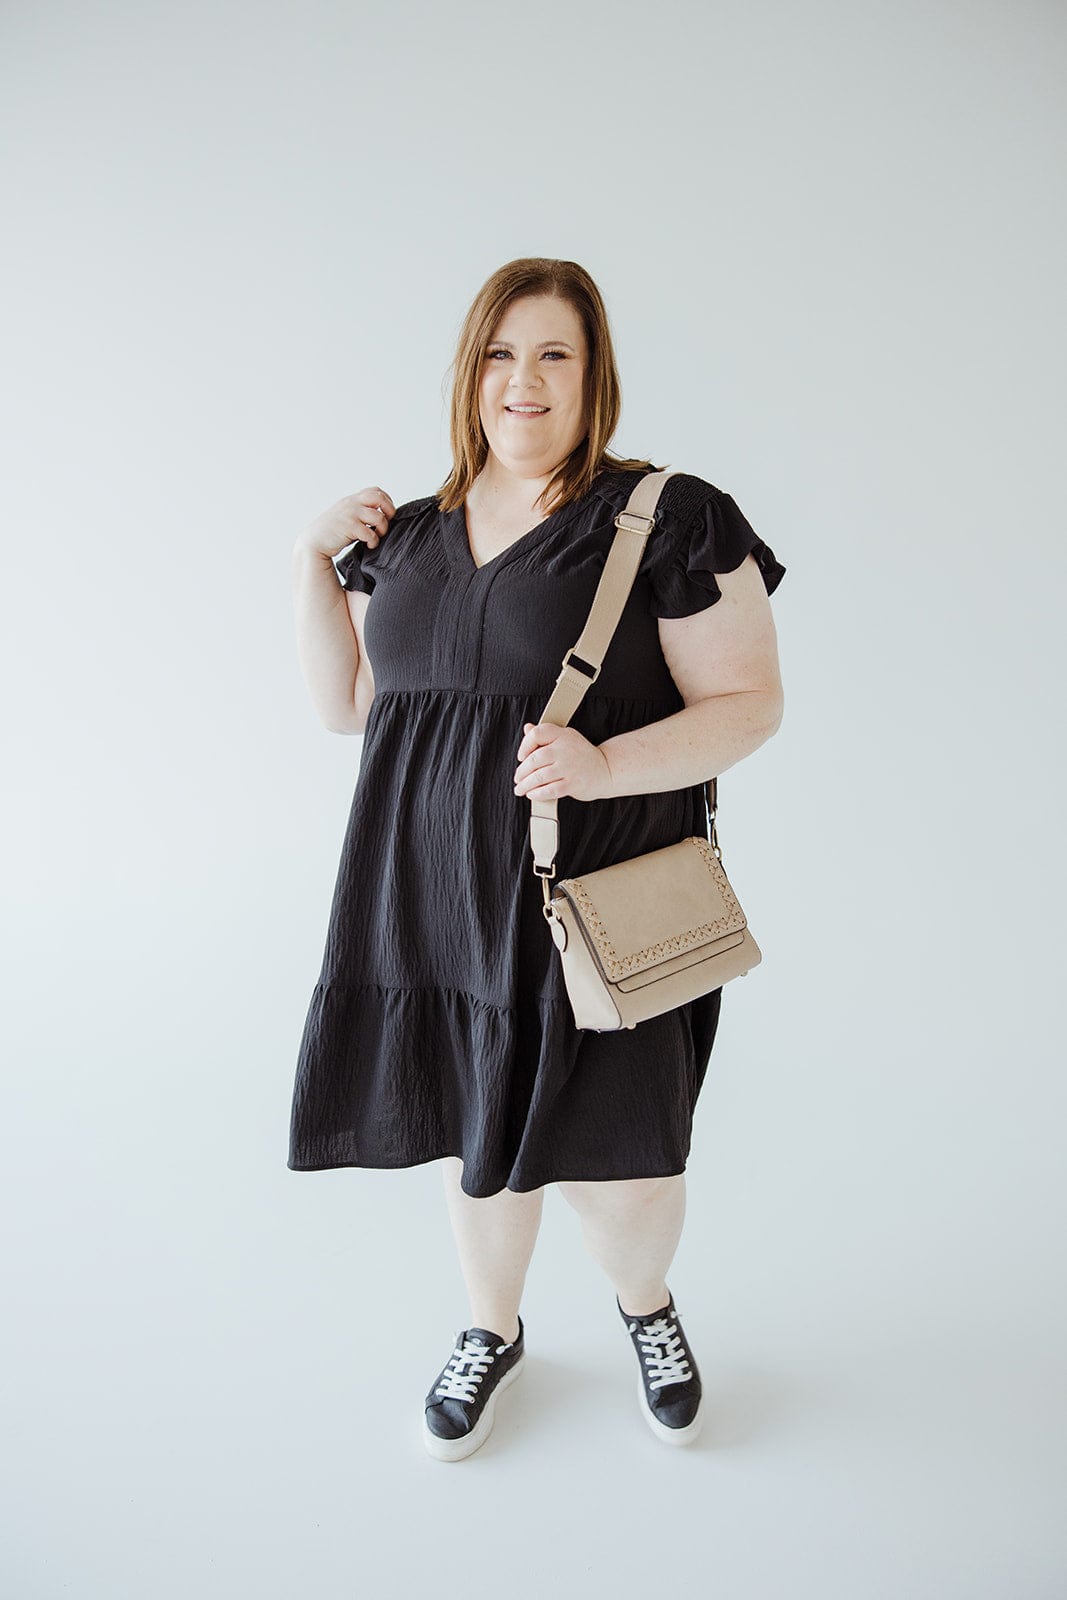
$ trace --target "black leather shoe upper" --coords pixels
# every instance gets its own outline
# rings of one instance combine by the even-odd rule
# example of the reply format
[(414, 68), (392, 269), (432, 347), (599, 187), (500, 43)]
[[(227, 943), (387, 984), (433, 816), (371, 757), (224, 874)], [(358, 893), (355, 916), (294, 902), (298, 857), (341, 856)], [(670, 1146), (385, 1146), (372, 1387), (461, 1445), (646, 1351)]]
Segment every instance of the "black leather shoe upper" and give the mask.
[(432, 1432), (442, 1438), (458, 1438), (471, 1431), (477, 1423), (489, 1398), (502, 1377), (522, 1355), (524, 1350), (524, 1325), (519, 1315), (519, 1334), (515, 1341), (507, 1343), (493, 1330), (470, 1326), (457, 1334), (454, 1350), (425, 1399), (426, 1422)]
[(700, 1373), (686, 1338), (671, 1295), (666, 1307), (640, 1316), (627, 1316), (616, 1295), (617, 1307), (627, 1327), (640, 1362), (647, 1402), (657, 1419), (671, 1428), (687, 1427), (697, 1413), (702, 1393)]

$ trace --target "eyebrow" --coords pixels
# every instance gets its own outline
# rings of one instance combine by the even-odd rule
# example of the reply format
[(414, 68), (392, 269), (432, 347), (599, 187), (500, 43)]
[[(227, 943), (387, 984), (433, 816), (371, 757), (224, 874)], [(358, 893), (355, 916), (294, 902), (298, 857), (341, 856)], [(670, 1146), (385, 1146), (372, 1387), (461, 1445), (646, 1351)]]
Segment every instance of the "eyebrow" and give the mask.
[[(535, 348), (541, 349), (551, 345), (563, 345), (570, 349), (574, 349), (567, 341), (560, 339), (553, 339), (540, 342)], [(513, 348), (509, 341), (493, 339), (489, 341), (489, 345), (497, 345), (509, 348)]]

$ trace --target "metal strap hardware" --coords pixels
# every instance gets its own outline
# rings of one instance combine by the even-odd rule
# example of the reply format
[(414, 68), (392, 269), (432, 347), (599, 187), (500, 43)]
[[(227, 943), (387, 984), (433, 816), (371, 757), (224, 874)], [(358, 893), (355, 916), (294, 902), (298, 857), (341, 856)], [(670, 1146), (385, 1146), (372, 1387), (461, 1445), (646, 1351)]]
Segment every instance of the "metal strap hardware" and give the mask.
[[(569, 724), (589, 687), (597, 681), (606, 652), (637, 575), (649, 535), (657, 521), (656, 504), (672, 469), (659, 469), (644, 474), (635, 485), (630, 498), (631, 506), (619, 511), (613, 520), (617, 532), (609, 552), (580, 638), (565, 652), (554, 690), (539, 719), (562, 727)], [(550, 881), (555, 875), (555, 861), (559, 843), (558, 801), (531, 799), (530, 840), (534, 874), (542, 878), (546, 915), (552, 922)], [(710, 843), (717, 858), (721, 856), (715, 824), (718, 781), (714, 778), (705, 781)], [(634, 503), (650, 506), (648, 515), (631, 509)], [(594, 660), (575, 653), (579, 643)]]
[(589, 679), (590, 683), (596, 681), (600, 674), (600, 665), (593, 665), (575, 655), (573, 645), (566, 652), (562, 662), (562, 667), (574, 666), (574, 670), (582, 672)]

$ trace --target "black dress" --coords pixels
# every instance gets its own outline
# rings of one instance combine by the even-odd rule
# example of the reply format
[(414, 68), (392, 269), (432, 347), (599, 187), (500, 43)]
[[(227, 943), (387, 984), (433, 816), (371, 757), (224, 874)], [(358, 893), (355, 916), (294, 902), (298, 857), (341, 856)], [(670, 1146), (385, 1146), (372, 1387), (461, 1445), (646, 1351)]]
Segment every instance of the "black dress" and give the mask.
[[(579, 637), (635, 473), (609, 467), (582, 498), (564, 506), (479, 569), (470, 552), (463, 506), (443, 514), (434, 495), (401, 504), (375, 550), (358, 543), (334, 562), (345, 587), (371, 593), (364, 633), (376, 683), (336, 881), (322, 965), (303, 1028), (292, 1103), (288, 1168), (406, 1168), (454, 1154), (463, 1158), (462, 1187), (472, 1197), (531, 1190), (555, 1181), (624, 1179), (677, 1174), (686, 1168), (694, 1110), (716, 1034), (722, 989), (628, 1029), (600, 1033), (576, 1028), (529, 848), (529, 798), (513, 793), (524, 722), (539, 722), (567, 649)], [(659, 645), (656, 618), (689, 616), (721, 598), (713, 573), (733, 571), (751, 550), (771, 594), (786, 571), (727, 494), (699, 477), (679, 473), (667, 479), (639, 573), (597, 679), (570, 723), (594, 743), (669, 716), (684, 707)], [(585, 801), (560, 796), (556, 880), (607, 865), (709, 830), (702, 785), (680, 790)]]

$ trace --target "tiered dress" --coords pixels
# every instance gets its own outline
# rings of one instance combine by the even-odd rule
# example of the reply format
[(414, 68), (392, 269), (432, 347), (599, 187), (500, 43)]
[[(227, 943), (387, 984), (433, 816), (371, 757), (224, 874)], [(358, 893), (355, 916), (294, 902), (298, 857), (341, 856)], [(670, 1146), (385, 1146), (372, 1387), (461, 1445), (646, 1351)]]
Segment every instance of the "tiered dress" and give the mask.
[[(400, 504), (377, 548), (358, 543), (334, 561), (344, 587), (369, 593), (364, 638), (376, 681), (337, 876), (321, 968), (303, 1028), (292, 1101), (288, 1168), (403, 1168), (453, 1155), (463, 1158), (462, 1189), (475, 1198), (567, 1180), (609, 1180), (676, 1174), (686, 1169), (695, 1106), (716, 1036), (722, 989), (629, 1029), (600, 1033), (576, 1028), (558, 955), (542, 912), (543, 888), (531, 869), (529, 798), (513, 793), (524, 722), (538, 723), (567, 651), (581, 632), (623, 508), (637, 479), (633, 470), (607, 468), (583, 497), (561, 508), (480, 568), (471, 555), (463, 506), (444, 514), (433, 495)], [(751, 551), (771, 594), (786, 571), (728, 494), (698, 476), (679, 473), (668, 478), (636, 581), (601, 668), (570, 724), (595, 743), (670, 716), (684, 707), (659, 645), (657, 619), (693, 615), (721, 598), (714, 574), (733, 571)], [(587, 872), (709, 830), (703, 788), (585, 801), (561, 796), (555, 880)]]

